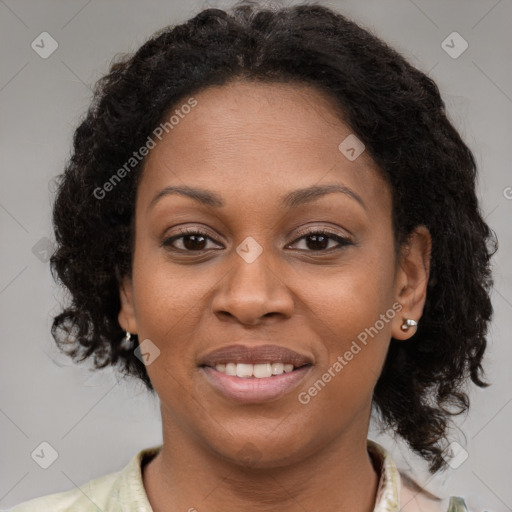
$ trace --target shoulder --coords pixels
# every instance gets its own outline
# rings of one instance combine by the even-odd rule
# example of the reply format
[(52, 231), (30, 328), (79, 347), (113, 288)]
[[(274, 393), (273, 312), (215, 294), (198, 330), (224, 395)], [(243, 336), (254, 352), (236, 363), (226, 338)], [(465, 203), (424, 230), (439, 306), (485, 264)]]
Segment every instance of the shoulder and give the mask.
[(400, 510), (400, 512), (479, 512), (469, 507), (463, 497), (451, 496), (444, 498), (440, 498), (432, 494), (415, 482), (409, 475), (399, 470), (388, 450), (375, 441), (368, 439), (367, 446), (376, 470), (380, 477), (374, 512), (388, 512), (392, 510)]
[(142, 466), (158, 453), (163, 445), (143, 449), (133, 456), (127, 465), (119, 471), (107, 474), (70, 490), (46, 495), (23, 502), (3, 512), (99, 512), (113, 512), (133, 510), (148, 509), (149, 505), (142, 480)]
[(406, 475), (401, 472), (401, 512), (472, 512), (468, 509), (463, 497), (452, 496), (442, 499), (435, 496), (422, 488)]
[(98, 508), (103, 510), (116, 480), (119, 476), (119, 472), (108, 474), (90, 481), (83, 485), (79, 488), (75, 488), (67, 491), (50, 494), (32, 499), (19, 504), (4, 512), (66, 512), (70, 511), (77, 512), (97, 512)]

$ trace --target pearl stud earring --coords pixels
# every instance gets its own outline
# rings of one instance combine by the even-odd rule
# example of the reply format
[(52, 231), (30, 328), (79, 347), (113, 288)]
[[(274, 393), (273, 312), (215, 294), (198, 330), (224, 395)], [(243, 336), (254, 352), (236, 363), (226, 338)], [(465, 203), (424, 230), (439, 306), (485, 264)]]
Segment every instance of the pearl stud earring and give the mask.
[(401, 329), (404, 331), (408, 331), (410, 327), (413, 327), (417, 326), (417, 322), (415, 320), (411, 319), (404, 319), (402, 326), (401, 324)]

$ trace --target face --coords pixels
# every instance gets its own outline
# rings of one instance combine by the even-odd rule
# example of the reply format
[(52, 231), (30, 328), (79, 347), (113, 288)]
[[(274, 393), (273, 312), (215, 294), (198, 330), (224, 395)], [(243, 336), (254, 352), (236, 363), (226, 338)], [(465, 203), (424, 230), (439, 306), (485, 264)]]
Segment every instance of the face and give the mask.
[[(120, 325), (145, 341), (149, 354), (147, 372), (160, 399), (164, 430), (232, 461), (243, 460), (252, 449), (257, 450), (257, 464), (270, 467), (307, 457), (342, 439), (349, 440), (367, 432), (373, 390), (383, 366), (391, 337), (404, 339), (410, 336), (399, 328), (404, 318), (420, 319), (423, 303), (428, 243), (413, 245), (402, 265), (394, 256), (390, 191), (367, 152), (351, 160), (337, 146), (353, 132), (335, 113), (330, 101), (314, 88), (300, 85), (235, 82), (225, 86), (211, 87), (194, 96), (198, 104), (165, 134), (148, 155), (136, 198), (135, 241), (132, 276), (121, 287)], [(283, 371), (277, 363), (293, 359), (283, 348), (297, 353), (294, 371), (268, 377), (228, 376), (225, 368), (214, 369), (215, 364), (257, 363), (260, 371)], [(212, 359), (211, 352), (235, 345), (244, 347)], [(202, 191), (194, 197), (185, 193), (187, 187)], [(251, 349), (275, 345), (251, 355)], [(251, 367), (234, 367), (241, 375)], [(182, 187), (180, 193), (168, 187)]]

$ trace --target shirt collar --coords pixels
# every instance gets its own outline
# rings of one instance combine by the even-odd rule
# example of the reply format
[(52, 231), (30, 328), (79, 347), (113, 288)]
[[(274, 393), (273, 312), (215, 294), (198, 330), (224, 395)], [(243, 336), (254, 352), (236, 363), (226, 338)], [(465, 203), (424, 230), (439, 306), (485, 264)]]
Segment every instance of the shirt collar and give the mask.
[(382, 446), (374, 441), (367, 439), (367, 449), (375, 464), (380, 475), (377, 492), (375, 506), (373, 512), (400, 512), (401, 495), (400, 497), (401, 483), (400, 474), (389, 452)]

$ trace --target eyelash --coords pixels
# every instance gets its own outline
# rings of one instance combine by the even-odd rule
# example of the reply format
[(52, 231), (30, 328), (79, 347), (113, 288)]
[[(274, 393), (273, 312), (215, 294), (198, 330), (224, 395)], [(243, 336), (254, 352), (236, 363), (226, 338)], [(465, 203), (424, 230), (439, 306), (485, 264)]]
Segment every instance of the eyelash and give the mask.
[[(343, 237), (325, 229), (320, 228), (312, 230), (305, 231), (298, 234), (299, 236), (291, 243), (294, 244), (303, 238), (313, 235), (322, 235), (336, 241), (339, 245), (336, 247), (332, 247), (328, 249), (313, 250), (307, 249), (301, 251), (310, 252), (324, 253), (343, 248), (344, 246), (355, 245), (347, 238)], [(163, 241), (161, 245), (173, 251), (180, 252), (197, 253), (199, 254), (207, 251), (209, 249), (204, 249), (196, 251), (192, 251), (183, 249), (178, 249), (172, 246), (172, 243), (176, 240), (180, 239), (188, 235), (199, 235), (214, 241), (207, 232), (201, 230), (196, 228), (182, 228), (177, 235), (167, 238)]]

